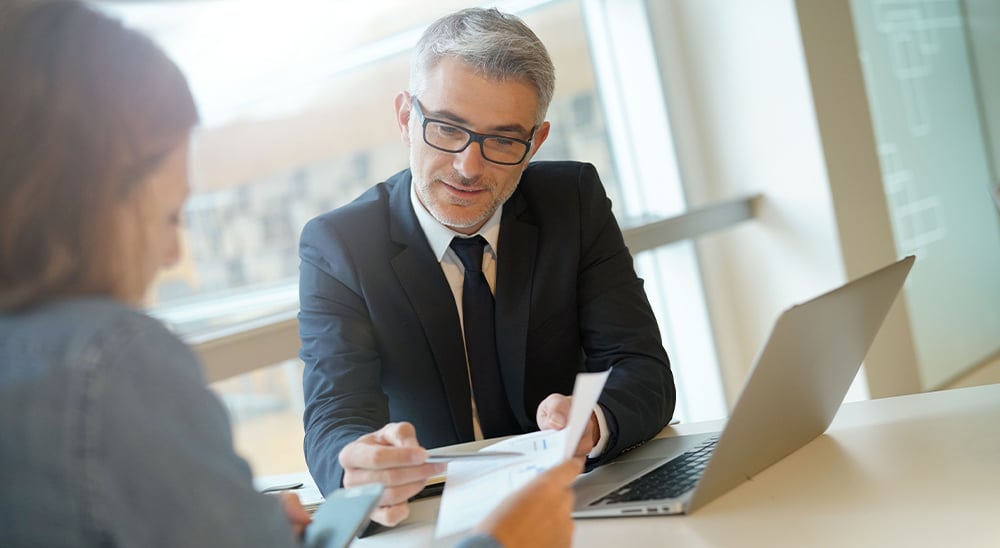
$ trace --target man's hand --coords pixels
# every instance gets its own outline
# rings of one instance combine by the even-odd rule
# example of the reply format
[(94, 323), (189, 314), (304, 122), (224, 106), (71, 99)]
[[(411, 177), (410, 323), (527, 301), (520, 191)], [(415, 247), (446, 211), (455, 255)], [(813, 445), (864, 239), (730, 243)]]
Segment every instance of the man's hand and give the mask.
[[(558, 394), (552, 394), (539, 404), (536, 414), (536, 422), (541, 430), (550, 429), (560, 430), (568, 424), (568, 418), (571, 407), (571, 397)], [(598, 442), (600, 438), (599, 424), (596, 415), (592, 413), (579, 443), (574, 453), (577, 457), (586, 457)]]
[(339, 456), (339, 461), (344, 470), (343, 486), (351, 487), (372, 483), (381, 483), (385, 488), (378, 507), (372, 514), (372, 520), (387, 526), (394, 526), (409, 515), (408, 499), (419, 492), (424, 486), (428, 478), (443, 473), (446, 468), (446, 464), (426, 464), (427, 451), (419, 445), (414, 428), (409, 422), (389, 423), (376, 432), (364, 435), (344, 447)]
[(503, 502), (474, 529), (479, 532), (490, 534), (504, 546), (517, 547), (570, 547), (573, 531), (573, 521), (571, 517), (574, 496), (571, 484), (582, 470), (582, 459), (571, 459), (537, 477)]

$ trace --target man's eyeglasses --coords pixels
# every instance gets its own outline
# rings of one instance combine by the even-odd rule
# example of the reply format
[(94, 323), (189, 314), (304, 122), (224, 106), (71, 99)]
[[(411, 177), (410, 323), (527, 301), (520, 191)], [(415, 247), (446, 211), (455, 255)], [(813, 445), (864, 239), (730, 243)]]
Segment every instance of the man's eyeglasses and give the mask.
[(488, 161), (503, 165), (516, 165), (521, 163), (528, 154), (536, 127), (532, 128), (528, 141), (506, 136), (481, 134), (459, 126), (440, 120), (432, 119), (425, 116), (415, 95), (411, 100), (413, 110), (422, 121), (423, 137), (425, 143), (434, 148), (445, 152), (454, 153), (462, 152), (473, 142), (479, 143), (482, 156)]

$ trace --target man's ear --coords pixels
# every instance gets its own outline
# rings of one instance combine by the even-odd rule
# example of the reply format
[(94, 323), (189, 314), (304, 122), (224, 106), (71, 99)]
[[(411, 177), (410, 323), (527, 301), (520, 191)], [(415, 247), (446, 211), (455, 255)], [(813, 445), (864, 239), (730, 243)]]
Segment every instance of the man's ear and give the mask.
[(524, 166), (528, 164), (542, 144), (548, 137), (550, 130), (550, 124), (548, 121), (544, 121), (538, 128), (533, 135), (532, 146), (528, 156), (523, 163)]
[(409, 147), (411, 144), (409, 130), (409, 122), (411, 111), (411, 97), (409, 93), (405, 91), (401, 91), (394, 97), (394, 105), (397, 125), (400, 131), (401, 138), (404, 144)]

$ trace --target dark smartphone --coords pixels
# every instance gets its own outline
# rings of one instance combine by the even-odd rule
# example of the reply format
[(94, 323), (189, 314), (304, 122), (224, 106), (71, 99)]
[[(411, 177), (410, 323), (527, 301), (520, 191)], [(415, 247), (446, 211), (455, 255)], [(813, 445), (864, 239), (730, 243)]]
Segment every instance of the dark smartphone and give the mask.
[(312, 516), (313, 522), (305, 528), (304, 544), (305, 548), (345, 548), (369, 522), (370, 515), (379, 502), (383, 489), (381, 484), (370, 484), (362, 486), (338, 489), (329, 495)]

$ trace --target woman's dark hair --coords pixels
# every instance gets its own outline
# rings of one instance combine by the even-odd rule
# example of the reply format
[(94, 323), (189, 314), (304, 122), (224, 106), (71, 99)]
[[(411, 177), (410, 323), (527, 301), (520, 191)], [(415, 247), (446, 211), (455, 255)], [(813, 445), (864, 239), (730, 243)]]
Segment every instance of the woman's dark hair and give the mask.
[(121, 276), (131, 268), (116, 250), (116, 216), (121, 203), (170, 151), (185, 142), (198, 117), (192, 96), (181, 71), (150, 39), (78, 1), (16, 1), (0, 8), (0, 311), (23, 308), (58, 296), (92, 294), (118, 296)]

